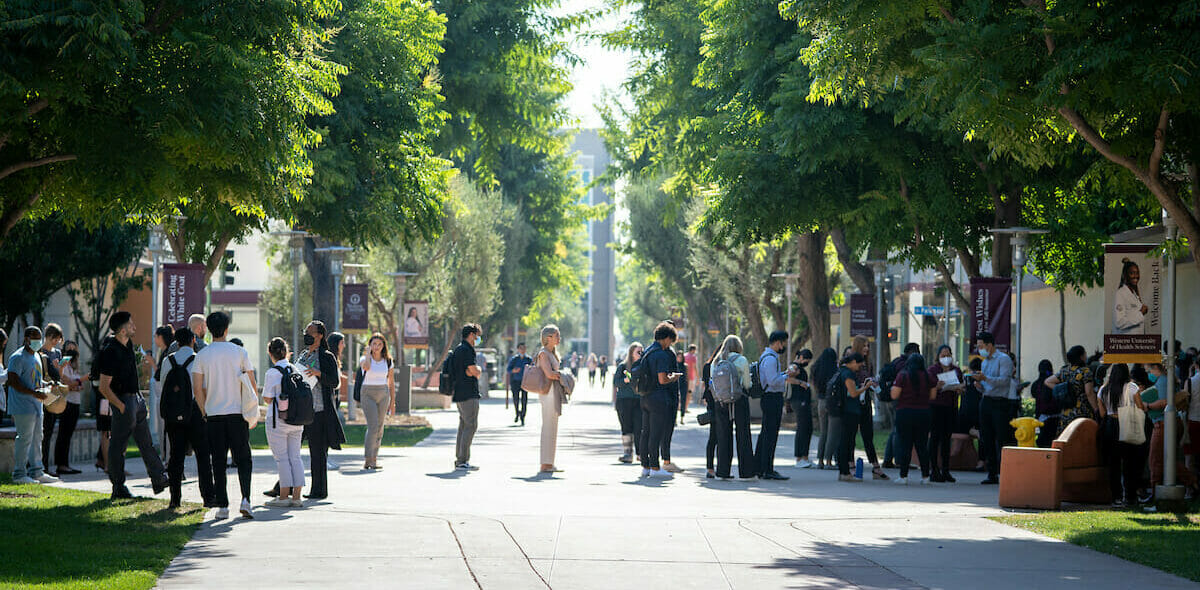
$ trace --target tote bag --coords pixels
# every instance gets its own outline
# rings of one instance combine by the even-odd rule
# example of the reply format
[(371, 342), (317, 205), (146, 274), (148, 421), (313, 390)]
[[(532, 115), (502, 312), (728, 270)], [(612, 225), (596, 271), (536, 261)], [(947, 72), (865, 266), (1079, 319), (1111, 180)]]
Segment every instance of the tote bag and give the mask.
[(251, 429), (255, 427), (259, 420), (259, 399), (257, 394), (252, 386), (248, 373), (243, 372), (240, 377), (240, 389), (242, 414)]
[(522, 389), (528, 392), (543, 395), (549, 393), (551, 382), (541, 368), (536, 365), (538, 357), (540, 357), (541, 351), (534, 357), (534, 364), (526, 368), (522, 382)]
[(1142, 445), (1145, 441), (1145, 424), (1146, 416), (1144, 411), (1137, 407), (1129, 395), (1128, 389), (1125, 393), (1125, 404), (1118, 408), (1119, 442), (1135, 445)]

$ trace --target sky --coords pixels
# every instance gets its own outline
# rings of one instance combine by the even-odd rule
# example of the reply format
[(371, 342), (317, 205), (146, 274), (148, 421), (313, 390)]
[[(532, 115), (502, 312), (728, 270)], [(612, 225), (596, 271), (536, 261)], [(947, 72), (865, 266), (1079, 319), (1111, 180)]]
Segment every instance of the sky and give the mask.
[[(605, 93), (615, 93), (618, 98), (624, 100), (626, 96), (621, 87), (630, 69), (631, 56), (606, 49), (597, 41), (588, 39), (583, 35), (576, 35), (571, 41), (571, 49), (583, 62), (572, 71), (571, 80), (574, 88), (567, 98), (567, 107), (583, 128), (599, 128), (602, 124), (597, 107), (604, 99)], [(606, 2), (595, 0), (564, 0), (554, 13), (559, 14), (570, 14), (606, 7)], [(591, 25), (591, 31), (607, 31), (621, 26), (621, 15), (615, 14), (598, 20)]]

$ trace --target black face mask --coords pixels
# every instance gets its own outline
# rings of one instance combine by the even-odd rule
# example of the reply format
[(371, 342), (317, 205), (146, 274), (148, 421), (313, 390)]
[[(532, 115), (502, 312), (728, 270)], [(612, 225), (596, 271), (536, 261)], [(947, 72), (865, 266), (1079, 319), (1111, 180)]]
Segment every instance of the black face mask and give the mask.
[(315, 337), (309, 334), (304, 334), (303, 338), (303, 342), (305, 346), (310, 346), (315, 343)]

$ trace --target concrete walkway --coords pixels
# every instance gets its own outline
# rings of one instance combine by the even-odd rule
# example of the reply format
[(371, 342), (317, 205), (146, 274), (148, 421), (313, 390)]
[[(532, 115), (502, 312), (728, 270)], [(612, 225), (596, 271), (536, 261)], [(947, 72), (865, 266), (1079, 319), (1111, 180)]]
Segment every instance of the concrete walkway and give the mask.
[[(537, 474), (540, 407), (531, 399), (527, 427), (517, 427), (501, 399), (484, 401), (471, 461), (481, 469), (468, 473), (452, 470), (456, 412), (420, 412), (433, 422), (435, 433), (416, 448), (383, 449), (380, 472), (361, 472), (361, 449), (352, 449), (332, 455), (343, 469), (330, 475), (330, 498), (300, 510), (255, 508), (256, 520), (208, 520), (160, 579), (159, 588), (320, 587), (452, 589), (787, 588), (1050, 588), (1123, 589), (1131, 587), (1197, 588), (1186, 580), (1086, 549), (993, 522), (984, 517), (1006, 514), (996, 506), (996, 487), (979, 485), (980, 474), (960, 473), (958, 484), (896, 486), (890, 482), (837, 483), (836, 472), (791, 468), (792, 434), (786, 432), (779, 442), (780, 471), (793, 478), (785, 482), (724, 482), (704, 479), (704, 445), (708, 430), (693, 421), (675, 431), (674, 459), (688, 471), (667, 482), (640, 480), (640, 468), (617, 463), (620, 448), (616, 417), (605, 393), (597, 388), (581, 391), (562, 415), (557, 464), (567, 471), (548, 477)], [(274, 481), (274, 463), (267, 451), (255, 452), (254, 503)], [(106, 482), (94, 474), (66, 485), (106, 491)], [(136, 474), (130, 485), (135, 494), (149, 493), (148, 480)], [(235, 470), (230, 470), (230, 497), (237, 497)], [(198, 501), (194, 480), (184, 494)]]

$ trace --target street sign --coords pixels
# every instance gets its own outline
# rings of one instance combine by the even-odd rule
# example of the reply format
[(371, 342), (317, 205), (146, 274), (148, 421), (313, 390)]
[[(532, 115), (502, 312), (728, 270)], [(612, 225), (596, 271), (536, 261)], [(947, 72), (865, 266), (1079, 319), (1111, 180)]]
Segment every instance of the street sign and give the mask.
[[(913, 313), (914, 315), (923, 316), (929, 316), (940, 317), (944, 315), (945, 310), (944, 306), (915, 306)], [(951, 311), (951, 315), (961, 315), (961, 310), (957, 308), (953, 308)]]

